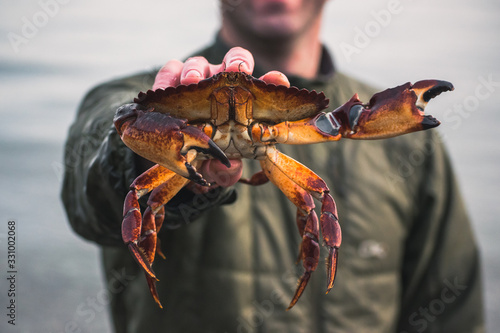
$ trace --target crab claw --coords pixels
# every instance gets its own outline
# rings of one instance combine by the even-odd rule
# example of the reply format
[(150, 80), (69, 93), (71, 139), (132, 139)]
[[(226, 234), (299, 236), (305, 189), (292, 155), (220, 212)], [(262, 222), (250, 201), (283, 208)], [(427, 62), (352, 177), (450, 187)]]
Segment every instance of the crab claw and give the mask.
[(192, 181), (204, 186), (210, 185), (191, 163), (196, 158), (198, 151), (211, 156), (230, 168), (230, 161), (224, 153), (202, 130), (188, 125), (186, 120), (172, 117), (167, 114), (155, 112), (153, 108), (146, 108), (138, 104), (132, 103), (119, 107), (113, 121), (123, 142), (137, 154), (153, 162), (161, 165)]
[(374, 139), (387, 138), (417, 131), (424, 130), (438, 126), (441, 122), (429, 115), (424, 115), (424, 109), (430, 100), (443, 92), (454, 90), (453, 85), (447, 81), (431, 80), (417, 81), (414, 85), (409, 83), (377, 93), (372, 97), (367, 105), (363, 105), (356, 94), (349, 101), (328, 115), (334, 118), (341, 127), (339, 131), (343, 137), (354, 139)]
[[(412, 87), (412, 89), (417, 96), (416, 108), (420, 110), (422, 114), (429, 101), (443, 92), (455, 90), (453, 86), (450, 82), (437, 80), (423, 80), (415, 83)], [(429, 115), (424, 117), (423, 126), (430, 126), (427, 128), (437, 127), (440, 123), (436, 119)], [(436, 123), (437, 121), (437, 125), (433, 125)]]

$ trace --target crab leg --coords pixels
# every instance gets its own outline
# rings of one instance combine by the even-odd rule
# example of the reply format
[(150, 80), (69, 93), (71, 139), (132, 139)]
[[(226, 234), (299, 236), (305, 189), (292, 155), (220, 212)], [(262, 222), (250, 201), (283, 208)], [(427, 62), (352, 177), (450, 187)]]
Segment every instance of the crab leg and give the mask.
[(302, 260), (303, 266), (305, 271), (300, 278), (292, 300), (287, 310), (292, 308), (296, 303), (303, 292), (308, 282), (312, 272), (316, 270), (319, 260), (320, 249), (319, 248), (319, 234), (318, 219), (314, 209), (313, 197), (305, 190), (298, 185), (285, 175), (280, 169), (266, 166), (263, 166), (264, 170), (269, 178), (297, 207), (297, 214), (298, 216), (297, 223), (302, 240), (299, 249), (299, 253), (297, 263)]
[[(140, 233), (144, 236), (139, 245), (145, 244), (142, 248), (146, 249), (147, 258), (151, 264), (155, 257), (155, 250), (160, 256), (165, 257), (161, 250), (157, 233), (162, 226), (164, 214), (164, 205), (169, 201), (178, 193), (180, 189), (184, 187), (189, 181), (189, 180), (179, 175), (175, 174), (172, 178), (152, 191), (147, 203), (148, 207), (144, 214), (144, 221), (148, 220), (148, 229), (143, 223), (143, 231)], [(158, 279), (151, 277), (145, 270), (146, 278), (151, 294), (158, 305), (162, 308), (156, 288), (156, 280)]]
[(322, 202), (320, 221), (323, 243), (328, 248), (329, 254), (327, 261), (327, 294), (333, 286), (336, 270), (338, 251), (341, 241), (341, 232), (337, 217), (336, 207), (325, 182), (313, 172), (303, 165), (278, 151), (270, 145), (267, 150), (267, 158), (261, 161), (261, 165), (267, 177), (298, 207), (297, 224), (303, 239), (298, 257), (302, 259), (305, 271), (299, 280), (297, 289), (288, 309), (294, 306), (303, 292), (312, 272), (316, 269), (319, 258), (319, 247), (318, 243), (319, 235), (318, 218), (313, 210), (314, 204), (311, 197), (315, 197)]
[[(160, 307), (161, 307), (155, 285), (156, 276), (151, 266), (154, 260), (156, 252), (163, 257), (157, 238), (157, 231), (160, 230), (164, 217), (164, 204), (168, 202), (189, 180), (159, 165), (155, 165), (135, 179), (130, 187), (131, 189), (126, 197), (124, 205), (124, 216), (122, 224), (122, 238), (127, 245), (134, 258), (142, 268), (144, 270), (151, 294)], [(153, 190), (148, 201), (148, 206), (142, 218), (138, 199)]]
[(153, 162), (161, 165), (201, 185), (210, 185), (190, 162), (195, 159), (197, 152), (202, 152), (220, 160), (225, 166), (230, 167), (229, 160), (222, 150), (199, 128), (187, 125), (187, 121), (175, 118), (163, 113), (153, 112), (154, 108), (146, 108), (138, 104), (133, 103), (124, 105), (118, 109), (114, 118), (114, 124), (123, 142), (136, 153)]
[[(130, 190), (125, 199), (124, 204), (122, 228), (122, 239), (129, 248), (133, 256), (149, 276), (156, 279), (156, 277), (151, 267), (151, 261), (146, 248), (151, 248), (147, 242), (140, 242), (141, 235), (145, 234), (140, 208), (138, 200), (144, 195), (148, 193), (154, 188), (169, 180), (176, 175), (175, 173), (159, 165), (155, 165), (135, 179), (131, 185)], [(151, 228), (150, 214), (145, 214), (145, 217), (148, 217), (146, 227)], [(140, 245), (144, 246), (142, 249)]]

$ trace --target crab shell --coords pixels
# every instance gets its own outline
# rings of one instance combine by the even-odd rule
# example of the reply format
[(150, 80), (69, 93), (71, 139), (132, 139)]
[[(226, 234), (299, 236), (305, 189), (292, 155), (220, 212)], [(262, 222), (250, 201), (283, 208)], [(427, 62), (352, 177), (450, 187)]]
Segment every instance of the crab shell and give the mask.
[[(185, 85), (154, 91), (150, 90), (146, 93), (140, 93), (134, 102), (160, 113), (167, 114), (172, 117), (186, 120), (188, 124), (202, 129), (225, 154), (229, 159), (248, 158), (263, 159), (265, 154), (264, 146), (269, 144), (252, 139), (251, 130), (253, 123), (260, 122), (273, 125), (284, 121), (298, 121), (315, 115), (328, 106), (329, 101), (323, 93), (279, 85), (268, 84), (242, 72), (223, 72), (201, 81), (197, 84)], [(198, 154), (198, 159), (211, 158), (208, 154)]]

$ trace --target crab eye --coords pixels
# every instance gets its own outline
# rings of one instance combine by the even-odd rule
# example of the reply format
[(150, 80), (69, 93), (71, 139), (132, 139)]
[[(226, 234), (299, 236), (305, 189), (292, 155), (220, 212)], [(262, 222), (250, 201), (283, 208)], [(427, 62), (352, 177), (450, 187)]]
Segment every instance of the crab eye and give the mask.
[(349, 111), (349, 124), (351, 129), (352, 129), (357, 125), (359, 118), (361, 114), (364, 109), (362, 105), (358, 104), (351, 107), (351, 109)]

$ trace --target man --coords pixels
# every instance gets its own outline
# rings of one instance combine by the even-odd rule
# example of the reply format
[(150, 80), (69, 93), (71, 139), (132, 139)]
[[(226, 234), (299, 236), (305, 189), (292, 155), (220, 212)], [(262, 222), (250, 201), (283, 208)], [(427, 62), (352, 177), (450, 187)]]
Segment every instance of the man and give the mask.
[[(139, 91), (196, 82), (223, 70), (240, 70), (273, 83), (281, 83), (324, 92), (330, 100), (329, 111), (341, 105), (357, 92), (365, 102), (376, 90), (335, 71), (330, 55), (318, 40), (324, 1), (273, 1), (256, 0), (242, 2), (231, 10), (222, 10), (222, 26), (215, 43), (184, 62), (170, 61), (156, 74), (144, 73), (102, 85), (91, 91), (83, 101), (68, 138), (63, 198), (72, 227), (84, 237), (103, 245), (103, 260), (110, 291), (113, 318), (116, 332), (483, 332), (481, 291), (478, 252), (447, 156), (436, 132), (432, 130), (381, 141), (342, 141), (310, 146), (280, 146), (280, 150), (307, 165), (327, 182), (337, 203), (343, 235), (335, 287), (325, 296), (326, 276), (324, 265), (319, 265), (300, 300), (290, 312), (285, 310), (292, 297), (301, 271), (294, 266), (300, 239), (295, 223), (295, 208), (273, 184), (252, 187), (234, 182), (242, 168), (246, 178), (259, 170), (259, 164), (246, 160), (241, 165), (236, 162), (229, 170), (216, 163), (204, 166), (203, 174), (225, 186), (201, 195), (184, 188), (168, 205), (164, 227), (159, 236), (167, 260), (157, 259), (153, 267), (159, 279), (158, 291), (164, 310), (159, 309), (151, 298), (143, 274), (121, 241), (122, 205), (129, 183), (150, 165), (124, 146), (111, 124), (116, 108), (131, 101)], [(418, 153), (421, 158), (417, 166), (410, 157)]]

